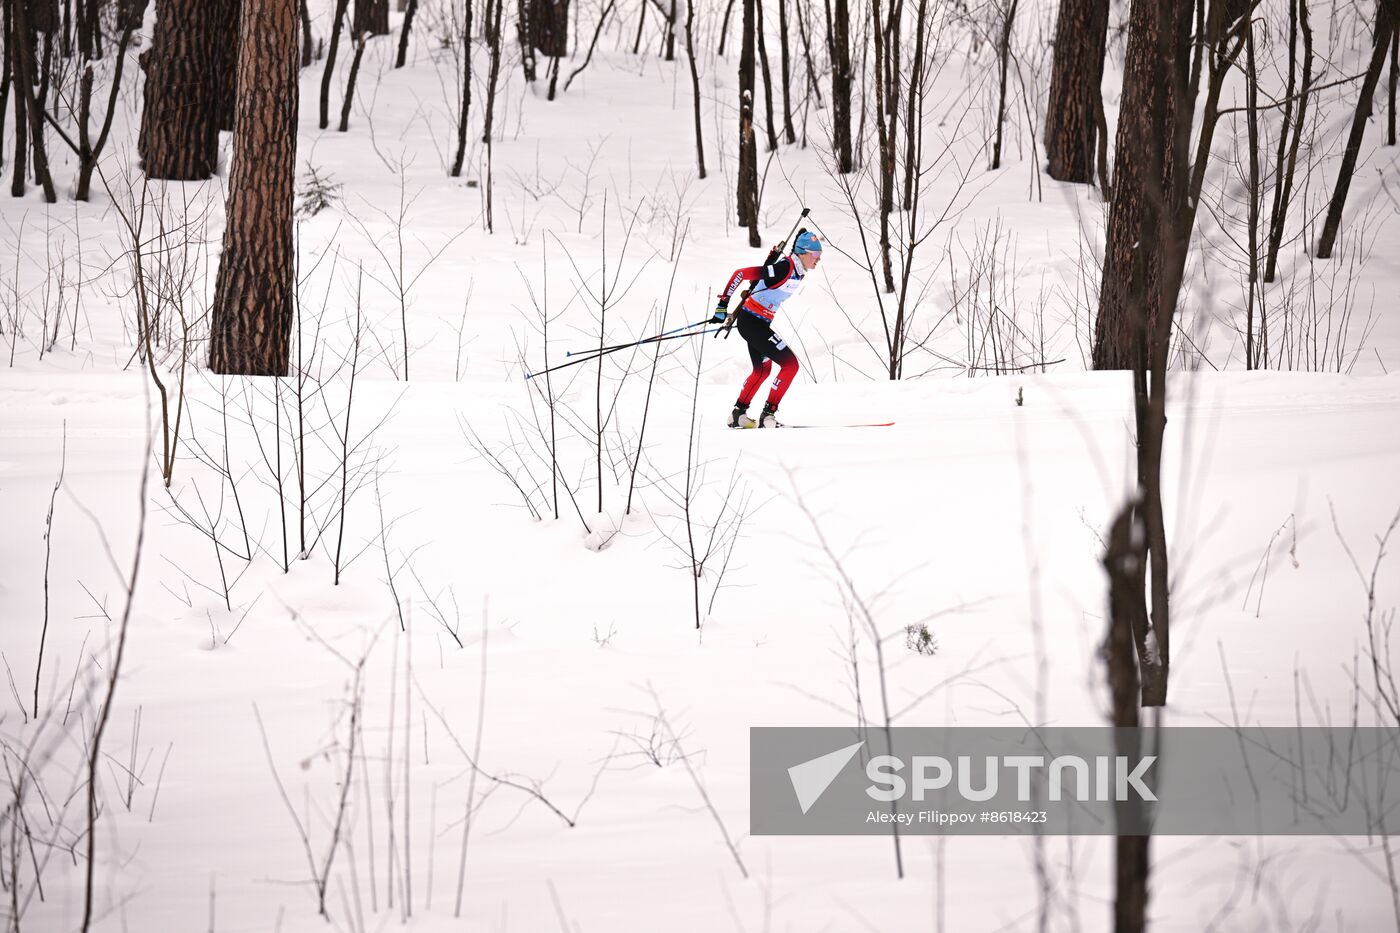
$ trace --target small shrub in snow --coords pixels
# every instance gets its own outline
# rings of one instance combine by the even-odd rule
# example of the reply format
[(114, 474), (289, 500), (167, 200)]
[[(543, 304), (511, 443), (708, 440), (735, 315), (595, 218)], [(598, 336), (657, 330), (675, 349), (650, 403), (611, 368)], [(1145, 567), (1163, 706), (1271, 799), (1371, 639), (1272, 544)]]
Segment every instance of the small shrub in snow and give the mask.
[(298, 193), (297, 216), (303, 218), (313, 217), (323, 211), (336, 205), (341, 199), (342, 184), (335, 182), (332, 175), (324, 174), (312, 163), (308, 162), (306, 175), (302, 188)]
[(906, 627), (906, 647), (918, 654), (925, 656), (933, 656), (937, 651), (937, 644), (936, 639), (925, 624), (912, 624)]

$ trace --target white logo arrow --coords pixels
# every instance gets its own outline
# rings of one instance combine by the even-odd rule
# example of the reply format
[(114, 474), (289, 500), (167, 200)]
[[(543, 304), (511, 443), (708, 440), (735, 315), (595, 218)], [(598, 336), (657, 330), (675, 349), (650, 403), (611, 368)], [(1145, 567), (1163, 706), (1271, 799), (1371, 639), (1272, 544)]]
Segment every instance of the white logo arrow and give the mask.
[(833, 782), (864, 742), (862, 741), (791, 767), (788, 772), (802, 812), (806, 814)]

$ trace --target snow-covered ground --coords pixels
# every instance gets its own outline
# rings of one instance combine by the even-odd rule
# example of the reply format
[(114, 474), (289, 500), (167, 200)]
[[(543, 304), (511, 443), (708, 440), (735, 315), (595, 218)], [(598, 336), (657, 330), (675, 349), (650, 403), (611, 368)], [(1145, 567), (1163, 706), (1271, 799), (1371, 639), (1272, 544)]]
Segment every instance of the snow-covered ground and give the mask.
[[(805, 366), (782, 410), (796, 424), (895, 424), (760, 434), (721, 427), (749, 363), (738, 339), (663, 343), (650, 392), (651, 350), (612, 355), (602, 377), (602, 458), (595, 447), (597, 369), (585, 364), (532, 384), (522, 376), (599, 342), (617, 343), (704, 318), (730, 270), (758, 261), (733, 223), (734, 61), (702, 60), (708, 180), (696, 180), (687, 65), (630, 56), (630, 14), (560, 101), (548, 102), (509, 68), (492, 177), (494, 234), (484, 231), (484, 151), (476, 144), (462, 179), (446, 178), (452, 67), (425, 16), (406, 70), (392, 70), (391, 39), (371, 42), (350, 133), (316, 130), (319, 65), (304, 72), (298, 160), (341, 186), (337, 204), (299, 226), (305, 380), (238, 380), (190, 367), (173, 483), (161, 484), (161, 405), (137, 352), (122, 208), (134, 167), (135, 82), (92, 204), (0, 199), (6, 367), (0, 374), (0, 644), (8, 678), (0, 713), (7, 776), (0, 862), (23, 884), (2, 910), (24, 930), (71, 930), (81, 924), (86, 844), (85, 749), (129, 602), (130, 626), (101, 766), (96, 929), (319, 930), (316, 876), (334, 929), (633, 930), (977, 930), (1037, 928), (1043, 863), (1051, 929), (1110, 927), (1112, 840), (977, 838), (906, 838), (902, 881), (887, 839), (747, 837), (749, 726), (848, 725), (880, 701), (866, 608), (885, 642), (889, 703), (898, 725), (1102, 724), (1107, 704), (1099, 647), (1105, 631), (1101, 535), (1130, 490), (1133, 422), (1128, 374), (1084, 372), (1090, 330), (1082, 295), (1104, 213), (1094, 192), (1038, 177), (1025, 123), (1011, 129), (1008, 166), (986, 172), (981, 97), (927, 198), (957, 215), (930, 238), (917, 278), (930, 352), (911, 355), (903, 382), (881, 379), (880, 321), (857, 230), (816, 148), (784, 147), (765, 165), (763, 236), (775, 242), (806, 204), (829, 243), (822, 266), (778, 321)], [(1373, 721), (1365, 615), (1373, 564), (1377, 618), (1400, 603), (1395, 557), (1377, 562), (1377, 541), (1400, 509), (1400, 332), (1395, 154), (1374, 126), (1347, 213), (1357, 221), (1342, 247), (1370, 257), (1314, 269), (1295, 242), (1269, 301), (1300, 280), (1314, 283), (1320, 315), (1295, 319), (1295, 342), (1328, 372), (1244, 372), (1226, 209), (1202, 220), (1181, 369), (1171, 381), (1166, 510), (1173, 544), (1174, 651), (1168, 724), (1341, 724)], [(1378, 839), (1157, 839), (1150, 910), (1155, 929), (1382, 929), (1396, 922)], [(172, 218), (197, 218), (189, 311), (206, 304), (224, 215), (220, 182), (151, 186)], [(991, 252), (1004, 264), (986, 295), (1020, 326), (1002, 362), (1061, 361), (1044, 372), (992, 376), (978, 312), (951, 301)], [(1335, 99), (1321, 128), (1307, 212), (1325, 202), (1349, 112)], [(962, 91), (989, 67), (952, 57), (931, 95), (952, 132)], [(551, 483), (547, 394), (558, 396), (558, 487)], [(1054, 10), (1040, 3), (1022, 25), (1028, 50)], [(905, 627), (927, 627), (935, 652), (908, 650)], [(179, 364), (178, 341), (158, 353), (168, 387)], [(297, 472), (303, 463), (308, 487), (303, 558)], [(695, 586), (685, 492), (704, 570)], [(1341, 13), (1334, 45), (1349, 54), (1351, 14)], [(1035, 108), (1049, 78), (1026, 65)], [(822, 141), (821, 111), (810, 111), (806, 132)], [(1113, 121), (1117, 67), (1104, 82)], [(593, 296), (614, 288), (603, 322)], [(357, 281), (363, 318), (354, 357)]]

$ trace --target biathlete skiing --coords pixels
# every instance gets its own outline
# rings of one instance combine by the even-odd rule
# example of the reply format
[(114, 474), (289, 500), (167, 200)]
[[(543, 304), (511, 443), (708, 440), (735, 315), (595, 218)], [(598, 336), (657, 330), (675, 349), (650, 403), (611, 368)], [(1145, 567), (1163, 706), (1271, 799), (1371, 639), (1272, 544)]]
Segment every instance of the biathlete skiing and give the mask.
[[(794, 352), (772, 327), (779, 306), (798, 291), (807, 273), (816, 268), (821, 259), (822, 243), (813, 233), (803, 230), (796, 238), (790, 255), (762, 266), (742, 268), (735, 271), (719, 296), (714, 321), (724, 321), (726, 329), (735, 327), (746, 343), (753, 368), (742, 387), (728, 422), (730, 428), (780, 428), (776, 413), (783, 398), (799, 371), (799, 363)], [(748, 409), (760, 387), (770, 374), (775, 362), (779, 368), (758, 421), (748, 417)], [(756, 283), (745, 292), (739, 308), (730, 313), (729, 301), (745, 282)]]

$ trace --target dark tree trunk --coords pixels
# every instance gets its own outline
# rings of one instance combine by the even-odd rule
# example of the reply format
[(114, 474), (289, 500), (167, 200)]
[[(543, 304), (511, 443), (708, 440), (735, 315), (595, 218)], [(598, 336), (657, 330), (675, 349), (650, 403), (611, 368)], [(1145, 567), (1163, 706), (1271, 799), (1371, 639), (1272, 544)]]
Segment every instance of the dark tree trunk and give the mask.
[(300, 0), (300, 15), (302, 34), (302, 50), (301, 67), (304, 69), (310, 66), (315, 60), (315, 49), (308, 4), (308, 0)]
[(997, 116), (992, 158), (990, 170), (1000, 169), (1006, 106), (1006, 92), (1010, 55), (1011, 39), (1014, 27), (1014, 20), (1018, 5), (1018, 0), (1010, 0), (1005, 16), (999, 41), (999, 84)]
[[(1187, 57), (1190, 4), (1183, 10), (1178, 7), (1165, 27), (1173, 30), (1170, 36), (1160, 36), (1153, 0), (1132, 0), (1123, 89), (1115, 150), (1115, 163), (1099, 306), (1095, 331), (1093, 361), (1095, 369), (1130, 369), (1134, 366), (1135, 327), (1154, 335), (1160, 285), (1160, 256), (1140, 250), (1141, 230), (1158, 227), (1161, 193), (1171, 189), (1174, 158), (1167, 143), (1176, 131), (1174, 96), (1155, 93), (1156, 89), (1168, 87), (1173, 78), (1158, 51), (1159, 44), (1170, 43), (1178, 53), (1172, 58), (1184, 76)], [(1163, 177), (1149, 178), (1148, 169), (1154, 147), (1164, 148)], [(1141, 275), (1142, 296), (1134, 296), (1136, 275)]]
[(1395, 5), (1400, 5), (1400, 0), (1378, 0), (1373, 52), (1361, 89), (1333, 195), (1324, 224), (1316, 253), (1317, 258), (1326, 259), (1331, 257), (1352, 178), (1359, 158), (1361, 145), (1366, 125), (1372, 115), (1375, 92), (1395, 35), (1396, 23)]
[[(38, 65), (36, 61), (36, 37), (29, 25), (27, 17), (27, 0), (12, 0), (12, 33), (14, 72), (12, 77), (16, 90), (16, 161), (12, 192), (15, 197), (22, 197), (26, 191), (25, 170), (25, 148), (32, 154), (34, 175), (48, 203), (57, 202), (56, 194), (50, 174), (43, 130), (43, 106), (35, 95), (34, 78)], [(28, 139), (21, 139), (21, 128)]]
[(4, 166), (4, 143), (5, 121), (8, 114), (9, 96), (13, 83), (13, 70), (11, 32), (11, 14), (10, 5), (13, 0), (0, 0), (0, 43), (3, 47), (3, 58), (0, 62), (0, 166)]
[(836, 154), (838, 169), (842, 174), (850, 173), (854, 167), (851, 127), (852, 73), (850, 50), (847, 0), (825, 0), (828, 52), (831, 65), (832, 99), (832, 144)]
[(61, 28), (61, 18), (56, 0), (24, 0), (26, 4), (30, 30), (35, 33), (43, 33), (47, 36), (58, 33)]
[(1108, 0), (1062, 0), (1058, 13), (1051, 80), (1046, 119), (1047, 174), (1060, 181), (1092, 183), (1096, 144), (1097, 115), (1102, 105), (1102, 78), (1106, 44), (1109, 8)]
[(920, 149), (920, 135), (918, 131), (922, 124), (918, 108), (922, 105), (923, 93), (925, 48), (928, 28), (927, 0), (920, 0), (915, 24), (916, 28), (914, 58), (910, 80), (906, 114), (905, 167), (903, 201), (903, 210), (910, 211), (915, 203), (915, 199)]
[(75, 142), (70, 135), (59, 130), (55, 122), (55, 128), (61, 138), (79, 159), (79, 173), (74, 196), (75, 200), (86, 201), (90, 198), (91, 181), (101, 154), (109, 137), (117, 107), (127, 55), (133, 34), (140, 25), (140, 19), (133, 15), (123, 19), (122, 31), (115, 52), (115, 64), (109, 90), (106, 110), (96, 141), (92, 138), (91, 127), (94, 72), (90, 62), (85, 62), (81, 67), (77, 121), (78, 138)]
[(893, 294), (895, 290), (890, 231), (890, 216), (894, 210), (898, 108), (898, 85), (902, 81), (897, 62), (898, 36), (899, 0), (895, 0), (890, 12), (890, 29), (882, 28), (880, 0), (872, 0), (872, 32), (873, 36), (876, 114), (880, 191), (879, 213), (880, 217), (879, 245), (885, 292)]
[[(517, 0), (517, 32), (521, 50), (522, 70), (526, 81), (532, 83), (537, 79), (537, 72), (536, 53), (532, 43), (529, 21), (529, 7), (531, 0)], [(645, 0), (643, 0), (643, 10), (645, 10)], [(640, 30), (637, 41), (640, 42)], [(466, 13), (470, 16), (470, 8)], [(470, 0), (466, 6), (470, 7)]]
[[(1137, 749), (1122, 748), (1123, 738), (1134, 733), (1139, 725), (1137, 664), (1135, 657), (1134, 632), (1147, 622), (1142, 616), (1143, 568), (1146, 555), (1143, 531), (1134, 500), (1123, 507), (1113, 524), (1103, 562), (1109, 581), (1109, 624), (1103, 651), (1110, 693), (1113, 724), (1117, 729), (1135, 731), (1117, 733), (1118, 753), (1136, 757)], [(1146, 927), (1149, 870), (1149, 836), (1120, 835), (1115, 838), (1115, 872), (1114, 933), (1141, 933)], [(1120, 824), (1131, 825), (1136, 822), (1132, 800), (1114, 804)]]
[(1246, 370), (1267, 366), (1267, 321), (1262, 304), (1259, 305), (1258, 321), (1259, 333), (1256, 341), (1256, 299), (1259, 274), (1258, 231), (1261, 199), (1260, 192), (1260, 157), (1257, 58), (1253, 22), (1247, 26), (1245, 79), (1248, 164), (1247, 201), (1247, 283), (1246, 306)]
[(287, 375), (295, 293), (293, 225), (299, 57), (297, 0), (245, 0), (239, 50), (240, 83), (226, 226), (212, 309), (209, 365), (213, 372), (248, 375)]
[[(1283, 120), (1280, 131), (1273, 201), (1270, 214), (1270, 226), (1265, 264), (1264, 281), (1269, 284), (1275, 280), (1278, 253), (1281, 247), (1289, 207), (1302, 131), (1306, 120), (1308, 98), (1311, 89), (1313, 53), (1312, 37), (1307, 0), (1290, 0), (1289, 73)], [(1296, 79), (1296, 48), (1300, 25), (1304, 52), (1301, 77), (1301, 89), (1297, 96), (1297, 111), (1293, 110), (1294, 89)]]
[(405, 65), (411, 29), (418, 7), (418, 0), (408, 0), (400, 33), (398, 50), (395, 67), (400, 69)]
[(545, 56), (556, 58), (568, 56), (568, 43), (569, 5), (568, 0), (527, 0), (529, 8), (529, 26), (532, 46)]
[(665, 61), (674, 61), (675, 55), (675, 48), (676, 26), (678, 22), (677, 0), (671, 0), (670, 13), (667, 24), (665, 44)]
[(338, 127), (338, 131), (342, 133), (347, 132), (359, 70), (361, 65), (367, 42), (368, 33), (360, 33), (354, 39), (355, 49), (348, 75), (346, 89), (343, 97), (342, 108)]
[(1400, 87), (1400, 25), (1393, 29), (1391, 46), (1388, 94), (1388, 121), (1387, 144), (1391, 146), (1397, 145), (1397, 91)]
[(759, 59), (764, 83), (765, 97), (766, 128), (769, 152), (777, 149), (777, 132), (775, 124), (771, 75), (766, 47), (765, 32), (763, 21), (762, 0), (755, 0), (756, 34)]
[(786, 143), (790, 145), (796, 142), (796, 134), (792, 118), (791, 91), (791, 58), (787, 9), (787, 0), (776, 0), (779, 12), (779, 30), (781, 57), (781, 83), (783, 118), (783, 130)]
[(217, 103), (218, 79), (210, 72), (217, 43), (227, 40), (216, 32), (219, 19), (216, 9), (225, 0), (160, 0), (153, 42), (140, 59), (146, 75), (138, 150), (147, 178), (198, 180), (210, 178), (217, 170), (219, 124)]
[(686, 16), (685, 32), (687, 57), (692, 81), (695, 134), (697, 154), (698, 177), (703, 180), (707, 175), (705, 167), (701, 109), (702, 99), (693, 39), (694, 0), (686, 0)]
[(355, 0), (352, 35), (357, 39), (367, 33), (374, 36), (387, 35), (389, 31), (389, 7), (388, 0)]
[(450, 173), (452, 177), (459, 177), (464, 163), (468, 134), (468, 121), (471, 99), (471, 83), (472, 79), (471, 60), (472, 26), (472, 3), (468, 0), (465, 5), (465, 13), (461, 35), (462, 51), (462, 78), (461, 95), (459, 103), (459, 118), (457, 126), (457, 149)]
[(321, 82), (319, 105), (319, 128), (323, 130), (329, 126), (329, 101), (330, 87), (338, 54), (340, 42), (347, 13), (349, 0), (337, 0), (333, 16), (333, 20)]
[(720, 40), (718, 46), (717, 53), (719, 57), (724, 57), (727, 36), (734, 6), (736, 0), (727, 0), (720, 31)]
[(758, 199), (757, 148), (754, 127), (755, 49), (755, 0), (743, 0), (743, 34), (739, 73), (740, 100), (739, 105), (739, 161), (737, 183), (737, 222), (748, 228), (750, 246), (756, 248), (761, 245), (757, 225)]
[[(503, 50), (502, 23), (504, 0), (487, 0), (484, 13), (486, 21), (485, 30), (490, 51), (490, 62), (487, 81), (483, 141), (485, 149), (485, 177), (484, 181), (485, 203), (485, 219), (488, 233), (494, 232), (493, 207), (493, 145), (495, 102), (499, 80)], [(558, 59), (553, 60), (557, 75)]]
[(216, 33), (219, 38), (214, 47), (214, 58), (211, 68), (216, 84), (216, 107), (218, 115), (218, 129), (231, 132), (235, 127), (238, 93), (238, 77), (241, 66), (240, 60), (242, 9), (247, 0), (218, 0), (213, 6), (219, 21), (216, 27)]

